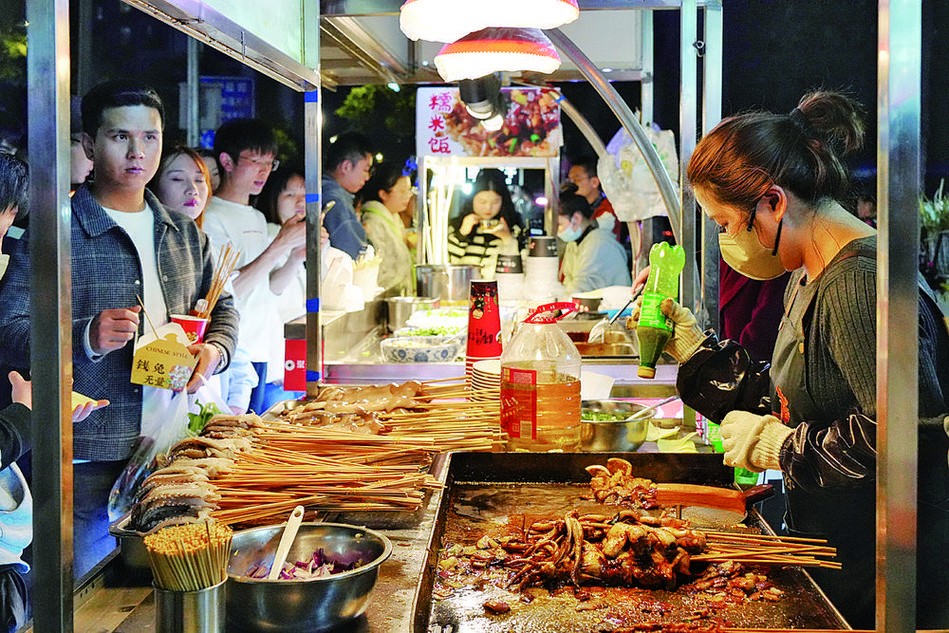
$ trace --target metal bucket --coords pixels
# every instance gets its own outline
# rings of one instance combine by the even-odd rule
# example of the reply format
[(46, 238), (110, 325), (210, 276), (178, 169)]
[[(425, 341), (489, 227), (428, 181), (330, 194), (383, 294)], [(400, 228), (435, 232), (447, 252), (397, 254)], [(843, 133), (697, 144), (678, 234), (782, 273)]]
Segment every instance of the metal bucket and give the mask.
[(480, 277), (480, 268), (472, 265), (450, 265), (446, 266), (425, 264), (416, 266), (417, 295), (436, 298), (445, 301), (464, 301), (468, 300), (469, 282)]
[(432, 309), (438, 307), (439, 300), (437, 298), (423, 297), (392, 297), (386, 299), (387, 317), (387, 323), (389, 330), (393, 332), (403, 327), (412, 314), (417, 310), (423, 310)]
[(155, 621), (157, 633), (223, 633), (225, 629), (225, 580), (212, 587), (194, 592), (185, 592), (165, 590), (155, 586)]

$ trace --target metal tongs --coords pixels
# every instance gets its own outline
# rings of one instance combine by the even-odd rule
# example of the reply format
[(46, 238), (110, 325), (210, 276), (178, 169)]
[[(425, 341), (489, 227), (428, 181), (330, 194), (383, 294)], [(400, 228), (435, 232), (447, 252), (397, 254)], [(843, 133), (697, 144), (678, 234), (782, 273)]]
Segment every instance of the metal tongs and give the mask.
[(605, 336), (607, 331), (609, 331), (613, 324), (626, 309), (630, 307), (643, 291), (645, 283), (635, 290), (625, 305), (615, 313), (608, 319), (603, 319), (594, 325), (588, 336), (588, 343), (600, 343), (605, 342)]
[(679, 395), (675, 395), (668, 397), (657, 403), (639, 411), (628, 417), (623, 422), (635, 421), (641, 419), (650, 417), (659, 407), (675, 400), (679, 399)]

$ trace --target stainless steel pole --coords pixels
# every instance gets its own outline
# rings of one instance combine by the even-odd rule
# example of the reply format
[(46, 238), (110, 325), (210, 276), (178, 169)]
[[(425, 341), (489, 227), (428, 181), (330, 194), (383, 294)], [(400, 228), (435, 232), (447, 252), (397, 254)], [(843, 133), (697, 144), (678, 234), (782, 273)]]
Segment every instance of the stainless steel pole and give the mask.
[[(723, 19), (721, 2), (710, 1), (705, 4), (704, 17), (704, 43), (702, 61), (703, 72), (702, 109), (702, 132), (703, 136), (721, 120), (722, 100), (723, 41)], [(702, 271), (701, 292), (701, 302), (707, 313), (707, 327), (719, 330), (719, 274), (720, 254), (717, 225), (705, 215), (701, 214)]]
[[(680, 56), (681, 72), (679, 125), (680, 137), (679, 167), (680, 197), (680, 231), (676, 235), (679, 244), (683, 246), (689, 258), (697, 262), (696, 204), (692, 191), (687, 185), (686, 170), (697, 141), (698, 133), (697, 124), (698, 102), (696, 49), (698, 22), (698, 13), (696, 0), (682, 0), (680, 14)], [(701, 311), (698, 304), (699, 287), (698, 265), (683, 268), (680, 296), (680, 302), (700, 316)], [(700, 324), (704, 320), (699, 316)]]
[[(878, 166), (877, 189), (878, 210), (877, 333), (877, 544), (876, 629), (888, 633), (908, 633), (915, 630), (918, 413), (918, 328), (907, 325), (918, 323), (917, 267), (919, 226), (917, 210), (920, 165), (921, 0), (879, 0), (877, 119), (878, 123)], [(916, 248), (907, 248), (908, 237)]]
[(31, 0), (26, 3), (28, 25), (28, 123), (31, 176), (30, 254), (31, 260), (31, 370), (33, 385), (33, 554), (34, 558), (33, 609), (35, 631), (73, 631), (73, 497), (71, 394), (72, 373), (71, 267), (69, 186), (69, 99), (70, 91), (69, 0)]
[(200, 115), (199, 50), (200, 43), (193, 37), (189, 37), (187, 41), (187, 102), (188, 106), (187, 119), (187, 142), (189, 147), (198, 147), (200, 133), (199, 124)]
[(545, 31), (552, 41), (577, 67), (583, 75), (597, 91), (620, 121), (621, 125), (627, 130), (641, 152), (652, 175), (657, 183), (674, 231), (678, 237), (681, 227), (678, 226), (679, 208), (678, 194), (655, 149), (652, 145), (641, 125), (622, 98), (583, 51), (566, 35), (557, 28)]
[(577, 127), (591, 146), (598, 157), (603, 156), (607, 151), (605, 146), (602, 141), (586, 118), (576, 108), (571, 102), (561, 95), (559, 102), (562, 110)]
[[(305, 162), (307, 234), (306, 331), (306, 372), (307, 396), (316, 397), (323, 378), (323, 353), (320, 304), (321, 292), (321, 241), (322, 215), (321, 182), (322, 166), (321, 143), (322, 123), (320, 86), (311, 86), (304, 94), (305, 142), (304, 154)], [(320, 77), (319, 36), (320, 14), (319, 4), (304, 4), (304, 59), (307, 66), (316, 70), (316, 76)]]

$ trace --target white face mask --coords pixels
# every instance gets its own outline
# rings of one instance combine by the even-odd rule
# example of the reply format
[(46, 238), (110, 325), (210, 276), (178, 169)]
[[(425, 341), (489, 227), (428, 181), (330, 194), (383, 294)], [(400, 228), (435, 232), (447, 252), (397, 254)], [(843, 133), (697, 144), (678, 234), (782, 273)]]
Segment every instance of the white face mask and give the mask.
[[(778, 277), (786, 271), (776, 251), (761, 244), (754, 230), (748, 230), (744, 227), (735, 235), (724, 233), (719, 234), (719, 243), (721, 255), (725, 262), (736, 271), (750, 279), (762, 281), (773, 279)], [(776, 243), (780, 235), (780, 223)]]
[(580, 235), (582, 234), (582, 230), (569, 224), (566, 228), (558, 232), (558, 238), (565, 242), (574, 242), (579, 239)]

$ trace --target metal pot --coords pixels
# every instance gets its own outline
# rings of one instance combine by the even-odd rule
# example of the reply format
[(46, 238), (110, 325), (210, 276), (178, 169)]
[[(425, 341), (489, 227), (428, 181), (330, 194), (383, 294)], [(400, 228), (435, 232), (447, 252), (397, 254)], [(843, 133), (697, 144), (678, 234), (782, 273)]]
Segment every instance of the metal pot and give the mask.
[(416, 266), (416, 272), (417, 292), (419, 296), (431, 297), (445, 301), (467, 301), (469, 292), (469, 282), (474, 279), (480, 278), (480, 268), (472, 265), (450, 265), (446, 266), (425, 264)]
[(612, 421), (583, 420), (583, 412), (612, 413), (628, 417), (646, 408), (646, 405), (616, 400), (591, 400), (581, 402), (581, 450), (587, 452), (634, 452), (645, 440), (649, 423), (652, 418), (648, 417), (628, 422), (624, 420)]
[(387, 309), (387, 323), (390, 331), (395, 331), (403, 327), (414, 311), (418, 310), (423, 310), (432, 309), (438, 307), (438, 299), (427, 297), (392, 297), (385, 300)]
[(226, 615), (229, 630), (246, 630), (276, 632), (322, 631), (335, 628), (358, 617), (367, 607), (370, 593), (377, 579), (379, 567), (391, 554), (391, 542), (380, 533), (353, 525), (328, 523), (303, 523), (288, 553), (288, 561), (307, 560), (319, 549), (331, 560), (344, 564), (362, 560), (362, 565), (349, 571), (309, 580), (276, 580), (247, 578), (248, 570), (258, 565), (271, 566), (284, 526), (269, 526), (236, 532), (233, 536), (226, 588)]

